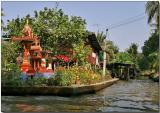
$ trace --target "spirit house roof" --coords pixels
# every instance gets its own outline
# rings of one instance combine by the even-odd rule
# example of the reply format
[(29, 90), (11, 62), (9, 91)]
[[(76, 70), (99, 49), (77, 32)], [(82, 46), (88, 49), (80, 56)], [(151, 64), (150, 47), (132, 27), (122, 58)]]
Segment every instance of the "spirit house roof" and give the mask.
[(19, 37), (15, 37), (15, 36), (11, 38), (13, 42), (14, 41), (32, 41), (30, 42), (37, 40), (38, 38), (38, 37), (33, 35), (31, 27), (28, 25), (28, 19), (27, 22), (22, 31), (23, 35)]

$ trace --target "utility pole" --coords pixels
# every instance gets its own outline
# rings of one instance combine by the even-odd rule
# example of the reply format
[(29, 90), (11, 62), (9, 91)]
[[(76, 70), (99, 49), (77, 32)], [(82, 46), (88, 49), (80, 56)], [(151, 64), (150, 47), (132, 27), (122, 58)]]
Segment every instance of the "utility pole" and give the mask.
[(106, 38), (104, 40), (104, 45), (103, 52), (104, 50), (103, 59), (103, 78), (105, 76), (106, 70), (106, 42), (108, 29), (106, 29)]

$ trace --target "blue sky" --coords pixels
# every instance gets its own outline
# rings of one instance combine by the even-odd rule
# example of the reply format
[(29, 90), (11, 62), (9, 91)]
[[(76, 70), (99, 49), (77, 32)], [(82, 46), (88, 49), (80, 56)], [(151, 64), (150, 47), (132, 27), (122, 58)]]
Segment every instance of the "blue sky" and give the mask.
[[(131, 43), (137, 43), (139, 46), (138, 50), (141, 52), (141, 47), (143, 46), (144, 42), (150, 35), (150, 29), (148, 24), (147, 23), (147, 16), (145, 13), (145, 2), (135, 2), (137, 1), (131, 2), (117, 2), (111, 1), (113, 2), (106, 1), (100, 2), (96, 1), (92, 2), (86, 1), (76, 2), (73, 1), (69, 2), (59, 2), (59, 4), (58, 8), (62, 8), (65, 13), (66, 14), (74, 16), (80, 16), (84, 19), (86, 19), (87, 24), (86, 29), (93, 32), (101, 31), (105, 31), (105, 27), (115, 24), (119, 24), (124, 22), (128, 22), (131, 18), (135, 19), (139, 17), (144, 16), (145, 17), (141, 19), (132, 23), (119, 27), (111, 29), (109, 29), (108, 34), (108, 39), (111, 40), (119, 47), (120, 51), (124, 51), (127, 47), (128, 48)], [(26, 1), (19, 2), (21, 1), (15, 2), (3, 1), (2, 3), (2, 7), (4, 11), (5, 15), (3, 18), (6, 26), (7, 19), (8, 20), (18, 17), (16, 16), (22, 17), (27, 15), (28, 14), (33, 15), (34, 10), (40, 10), (44, 8), (44, 7), (53, 8), (55, 7), (55, 2), (53, 1), (41, 2), (35, 1), (36, 2), (29, 1), (24, 2)]]

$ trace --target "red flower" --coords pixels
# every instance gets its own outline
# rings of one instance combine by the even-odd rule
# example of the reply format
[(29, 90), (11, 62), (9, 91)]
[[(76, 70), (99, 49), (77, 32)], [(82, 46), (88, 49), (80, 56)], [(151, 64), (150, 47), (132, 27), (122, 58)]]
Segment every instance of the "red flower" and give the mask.
[(57, 59), (62, 60), (65, 62), (68, 62), (69, 61), (69, 57), (68, 57), (64, 55), (59, 55), (55, 56)]

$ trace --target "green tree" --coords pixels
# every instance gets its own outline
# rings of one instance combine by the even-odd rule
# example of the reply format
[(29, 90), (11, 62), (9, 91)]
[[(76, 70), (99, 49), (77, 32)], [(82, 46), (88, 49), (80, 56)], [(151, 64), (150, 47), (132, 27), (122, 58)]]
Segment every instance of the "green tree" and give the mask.
[(149, 71), (151, 69), (157, 71), (158, 67), (158, 60), (159, 62), (158, 57), (158, 55), (159, 51), (158, 53), (159, 49), (159, 35), (157, 33), (153, 33), (149, 38), (149, 39), (144, 42), (144, 46), (142, 48), (142, 52), (147, 60), (148, 60), (149, 64), (149, 69), (148, 67)]
[(42, 10), (38, 11), (34, 11), (35, 14), (34, 17), (30, 17), (30, 15), (28, 15), (20, 19), (19, 17), (10, 21), (8, 21), (7, 27), (6, 27), (8, 35), (11, 36), (18, 36), (22, 35), (21, 32), (25, 23), (27, 18), (29, 20), (29, 24), (32, 28), (34, 34), (40, 37), (41, 43), (42, 48), (50, 50), (55, 54), (58, 52), (58, 48), (60, 47), (73, 48), (73, 44), (77, 44), (83, 39), (86, 32), (85, 28), (85, 24), (86, 24), (85, 20), (80, 17), (74, 16), (69, 17), (69, 16), (64, 14), (64, 13), (61, 9), (57, 10), (53, 9), (49, 9), (46, 7)]
[(146, 4), (146, 12), (148, 15), (148, 23), (151, 23), (153, 19), (155, 19), (157, 31), (159, 30), (159, 12), (160, 14), (159, 9), (159, 1), (148, 1)]
[(137, 60), (138, 50), (138, 45), (136, 43), (132, 43), (128, 49), (127, 50), (127, 51), (130, 55), (132, 59), (135, 63), (136, 64), (137, 64)]
[(51, 50), (53, 52), (58, 51), (57, 49), (60, 47), (72, 48), (73, 47), (72, 45), (77, 43), (82, 40), (85, 33), (85, 19), (84, 21), (81, 17), (71, 16), (69, 19), (68, 15), (65, 15), (63, 11), (60, 8), (59, 10), (49, 9), (45, 7), (44, 10), (42, 10), (38, 12), (35, 11), (35, 21), (33, 25), (34, 31), (38, 36), (41, 36), (41, 44), (43, 48)]
[[(110, 61), (114, 59), (116, 53), (118, 53), (118, 49), (119, 50), (117, 46), (112, 42), (114, 41), (107, 40), (106, 43), (106, 51), (109, 53), (110, 59), (109, 58)], [(102, 32), (98, 32), (96, 37), (98, 41), (102, 48), (103, 46), (104, 48), (104, 41), (106, 37), (106, 35)], [(100, 56), (103, 57), (103, 55)], [(103, 59), (102, 57), (101, 60)], [(102, 54), (103, 54), (103, 53), (102, 52)]]
[(144, 42), (144, 46), (142, 47), (142, 51), (143, 53), (146, 57), (150, 55), (148, 54), (150, 54), (154, 52), (159, 50), (159, 35), (155, 33), (153, 33), (149, 38), (149, 39)]
[(118, 54), (117, 52), (115, 59), (111, 62), (124, 63), (133, 64), (133, 62), (131, 56), (126, 52), (119, 52)]
[[(2, 68), (4, 70), (6, 70), (15, 68), (16, 64), (16, 57), (18, 56), (18, 52), (20, 48), (19, 44), (15, 43), (7, 42), (3, 42), (1, 46), (1, 52), (2, 53), (1, 56), (2, 54), (1, 59), (2, 64), (1, 62)], [(16, 71), (15, 69), (14, 71)]]
[(158, 57), (159, 59), (159, 55), (157, 51), (155, 52), (154, 52), (150, 54), (149, 54), (148, 58), (150, 62), (150, 69), (156, 70), (154, 71), (157, 72), (158, 72), (159, 68), (158, 69), (159, 65), (159, 61)]
[(26, 20), (28, 19), (29, 20), (29, 24), (31, 25), (31, 21), (32, 21), (29, 17), (31, 16), (28, 15), (22, 18), (17, 17), (16, 19), (8, 20), (7, 21), (7, 26), (4, 27), (5, 31), (6, 32), (8, 36), (6, 37), (17, 36), (21, 36), (22, 34), (22, 30), (25, 24), (26, 24)]
[(82, 40), (79, 44), (75, 45), (73, 45), (74, 54), (73, 58), (74, 56), (74, 59), (76, 59), (78, 64), (83, 65), (87, 64), (88, 59), (88, 55), (90, 55), (92, 51), (92, 48), (90, 46), (86, 46)]
[(142, 71), (149, 70), (150, 68), (150, 66), (149, 59), (141, 53), (139, 53), (137, 57), (138, 68)]
[(127, 52), (135, 57), (137, 56), (138, 52), (137, 48), (138, 50), (138, 45), (136, 43), (132, 43), (127, 51)]
[(3, 8), (1, 8), (1, 27), (3, 30), (4, 25), (4, 21), (3, 23), (2, 17), (4, 16)]
[(104, 41), (106, 37), (106, 35), (102, 32), (98, 32), (96, 36), (97, 39), (100, 45), (103, 46), (104, 45)]
[(113, 55), (111, 56), (115, 57), (113, 56), (118, 53), (119, 49), (118, 46), (115, 45), (113, 41), (107, 40), (106, 43), (107, 47), (106, 45), (106, 49), (110, 54), (112, 51)]
[(158, 55), (159, 51), (158, 53), (159, 47), (159, 12), (160, 14), (159, 6), (159, 2), (157, 1), (148, 1), (146, 4), (146, 12), (148, 15), (148, 23), (150, 24), (155, 21), (156, 27), (155, 32), (151, 34), (151, 35), (148, 40), (147, 39), (144, 43), (144, 46), (142, 47), (142, 51), (144, 55), (149, 62), (150, 67), (149, 68), (149, 69), (153, 69), (153, 70), (157, 71), (158, 67)]

